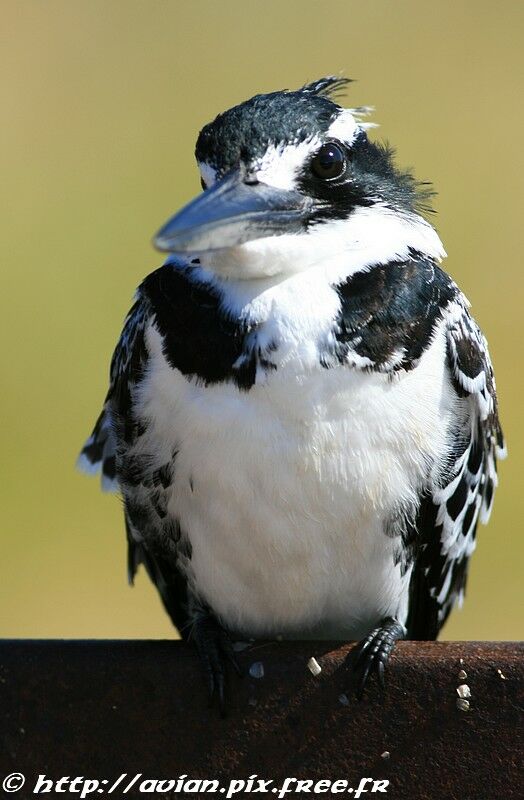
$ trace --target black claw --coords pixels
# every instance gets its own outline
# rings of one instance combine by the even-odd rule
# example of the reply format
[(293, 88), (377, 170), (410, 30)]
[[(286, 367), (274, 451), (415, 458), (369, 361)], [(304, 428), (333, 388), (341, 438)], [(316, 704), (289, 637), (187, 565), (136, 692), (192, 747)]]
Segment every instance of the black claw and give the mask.
[(378, 664), (377, 671), (378, 676), (379, 684), (382, 690), (385, 690), (385, 676), (384, 678), (385, 671), (385, 667), (384, 663), (381, 659)]
[(361, 664), (364, 660), (367, 652), (370, 646), (378, 632), (379, 632), (380, 628), (375, 628), (365, 639), (361, 641), (357, 647), (356, 656), (356, 660), (355, 664)]
[(237, 673), (241, 675), (242, 671), (237, 659), (230, 639), (227, 633), (210, 613), (199, 613), (193, 623), (189, 638), (194, 642), (201, 658), (207, 678), (208, 688), (208, 706), (212, 707), (216, 698), (221, 717), (226, 716), (226, 704), (225, 700), (226, 688), (226, 661), (232, 664)]
[(355, 682), (355, 693), (358, 699), (361, 699), (369, 677), (372, 673), (376, 673), (380, 687), (385, 689), (385, 668), (396, 641), (405, 637), (405, 629), (395, 618), (385, 618), (381, 625), (373, 630), (360, 642), (352, 659)]

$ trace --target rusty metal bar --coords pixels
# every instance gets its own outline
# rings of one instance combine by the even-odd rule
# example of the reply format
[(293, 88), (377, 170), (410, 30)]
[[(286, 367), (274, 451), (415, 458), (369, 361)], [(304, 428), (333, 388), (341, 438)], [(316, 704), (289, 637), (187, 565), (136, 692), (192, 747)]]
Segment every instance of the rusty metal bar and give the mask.
[[(0, 642), (0, 781), (15, 770), (26, 775), (26, 786), (11, 797), (34, 797), (33, 788), (39, 773), (55, 780), (62, 776), (84, 776), (112, 782), (121, 774), (142, 773), (143, 779), (195, 778), (226, 781), (257, 775), (280, 786), (285, 778), (343, 780), (355, 788), (362, 777), (389, 780), (388, 793), (369, 796), (421, 800), (488, 800), (524, 797), (522, 765), (522, 683), (524, 647), (518, 643), (400, 642), (390, 661), (384, 698), (372, 682), (360, 703), (352, 696), (350, 675), (343, 663), (351, 647), (334, 643), (257, 643), (239, 654), (247, 676), (229, 679), (229, 716), (220, 720), (216, 708), (208, 708), (200, 666), (194, 652), (180, 641), (39, 641), (17, 640)], [(307, 665), (314, 656), (322, 670), (316, 677)], [(131, 789), (127, 797), (143, 796)], [(175, 797), (171, 792), (152, 796)]]

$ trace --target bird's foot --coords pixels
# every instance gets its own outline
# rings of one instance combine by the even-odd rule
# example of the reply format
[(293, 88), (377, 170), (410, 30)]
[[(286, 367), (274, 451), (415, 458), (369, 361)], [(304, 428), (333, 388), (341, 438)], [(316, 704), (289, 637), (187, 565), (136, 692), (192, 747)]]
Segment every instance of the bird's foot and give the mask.
[(232, 665), (238, 675), (242, 676), (243, 672), (239, 664), (229, 635), (210, 612), (199, 612), (194, 618), (189, 639), (194, 642), (203, 664), (207, 678), (209, 695), (209, 705), (211, 706), (217, 697), (220, 715), (225, 717), (225, 692), (227, 665), (228, 661)]
[(378, 680), (382, 690), (385, 686), (384, 677), (385, 667), (395, 644), (399, 640), (404, 639), (406, 635), (406, 628), (394, 618), (388, 617), (383, 620), (380, 625), (375, 628), (358, 644), (356, 650), (350, 654), (353, 675), (356, 683), (355, 690), (358, 699), (362, 698), (363, 692), (368, 679), (373, 672), (377, 674)]

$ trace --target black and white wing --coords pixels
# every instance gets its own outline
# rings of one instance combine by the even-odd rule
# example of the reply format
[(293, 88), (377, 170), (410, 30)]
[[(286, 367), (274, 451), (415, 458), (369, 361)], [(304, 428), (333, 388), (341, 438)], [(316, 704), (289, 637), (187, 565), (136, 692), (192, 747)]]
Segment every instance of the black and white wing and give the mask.
[(144, 340), (145, 325), (148, 314), (147, 309), (142, 299), (138, 298), (126, 318), (122, 332), (111, 361), (109, 387), (102, 411), (99, 416), (92, 433), (82, 449), (77, 464), (81, 470), (90, 474), (101, 473), (102, 488), (107, 491), (117, 491), (119, 487), (116, 464), (117, 447), (116, 424), (116, 417), (125, 424), (129, 424), (131, 415), (131, 397), (133, 389), (141, 377), (146, 359)]
[[(104, 406), (93, 431), (81, 452), (78, 464), (80, 468), (92, 474), (101, 471), (103, 489), (120, 490), (123, 496), (128, 549), (128, 575), (131, 583), (140, 563), (144, 565), (175, 625), (182, 631), (186, 625), (186, 580), (177, 568), (177, 553), (178, 533), (176, 523), (169, 519), (165, 511), (165, 492), (170, 465), (153, 472), (148, 469), (148, 458), (140, 459), (135, 454), (137, 445), (144, 432), (144, 420), (140, 418), (136, 405), (136, 390), (141, 382), (149, 359), (145, 338), (146, 329), (153, 314), (148, 301), (139, 289), (136, 301), (126, 318), (123, 330), (112, 359), (110, 370), (110, 383)], [(168, 543), (170, 552), (157, 545), (160, 541)]]
[(436, 637), (455, 603), (463, 601), (469, 557), (474, 550), (477, 522), (488, 522), (497, 480), (497, 459), (505, 456), (504, 441), (498, 417), (495, 381), (486, 340), (468, 311), (466, 299), (459, 297), (445, 312), (448, 366), (454, 391), (463, 401), (463, 414), (452, 432), (453, 444), (444, 477), (440, 477), (422, 501), (416, 525), (419, 543), (412, 579), (408, 624), (408, 637), (415, 639), (432, 639)]

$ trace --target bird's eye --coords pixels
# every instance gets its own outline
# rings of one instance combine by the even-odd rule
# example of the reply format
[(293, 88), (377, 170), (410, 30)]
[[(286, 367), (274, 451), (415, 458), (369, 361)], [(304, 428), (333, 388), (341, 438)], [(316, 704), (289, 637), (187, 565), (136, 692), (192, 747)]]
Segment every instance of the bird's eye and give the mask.
[(207, 189), (207, 185), (203, 178), (200, 178), (200, 180), (201, 186), (204, 191)]
[(311, 163), (311, 168), (315, 176), (323, 180), (331, 180), (342, 175), (346, 166), (346, 160), (345, 155), (341, 147), (333, 143), (327, 143), (320, 148), (314, 157)]

